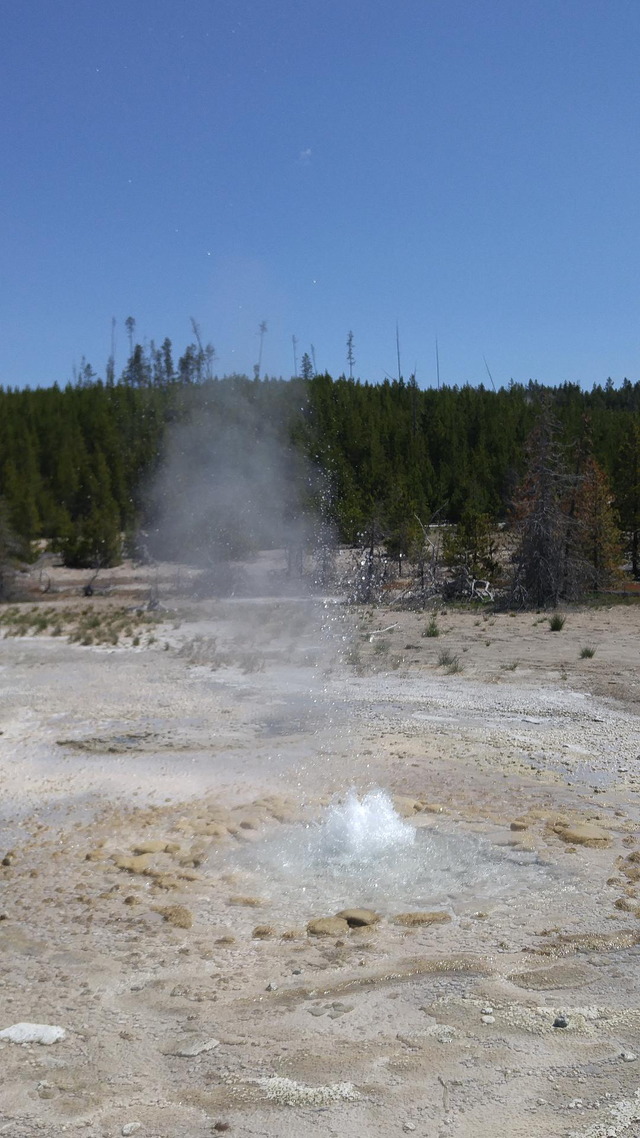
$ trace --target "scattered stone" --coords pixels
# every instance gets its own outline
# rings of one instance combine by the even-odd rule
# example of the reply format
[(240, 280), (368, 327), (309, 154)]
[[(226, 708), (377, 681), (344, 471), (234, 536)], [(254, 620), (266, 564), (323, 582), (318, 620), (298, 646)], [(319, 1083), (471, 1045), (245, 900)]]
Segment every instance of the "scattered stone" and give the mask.
[(193, 924), (193, 916), (189, 909), (180, 905), (154, 907), (152, 911), (159, 913), (165, 921), (175, 927), (187, 929), (191, 928)]
[(26, 1022), (21, 1022), (0, 1031), (0, 1039), (19, 1044), (28, 1043), (38, 1043), (44, 1045), (48, 1045), (66, 1039), (66, 1031), (62, 1027), (54, 1025), (38, 1024)]
[(349, 933), (349, 925), (347, 921), (340, 917), (331, 916), (333, 917), (323, 917), (310, 920), (307, 925), (307, 932), (309, 935), (322, 936), (341, 936)]
[(632, 1052), (623, 1052), (621, 1053), (621, 1057), (624, 1062), (632, 1062), (637, 1061), (637, 1055)]
[(220, 1040), (213, 1038), (209, 1038), (204, 1040), (200, 1038), (192, 1041), (179, 1043), (169, 1050), (166, 1054), (180, 1057), (191, 1058), (210, 1051), (219, 1046)]
[(424, 912), (419, 911), (398, 914), (393, 919), (395, 923), (407, 927), (429, 926), (434, 924), (447, 923), (451, 921), (451, 917), (449, 913), (442, 911)]
[(117, 868), (124, 870), (133, 874), (145, 874), (149, 868), (149, 864), (148, 855), (144, 854), (132, 857), (119, 855), (114, 855), (113, 860)]
[(36, 1090), (39, 1097), (44, 1100), (49, 1100), (55, 1097), (56, 1090), (50, 1083), (45, 1080), (41, 1080), (37, 1085)]
[(422, 803), (415, 799), (405, 796), (393, 796), (393, 805), (397, 813), (405, 817), (411, 817), (422, 811), (423, 807)]
[(372, 925), (380, 921), (380, 915), (374, 911), (369, 909), (354, 908), (343, 910), (337, 913), (336, 917), (347, 921), (349, 927), (363, 927)]
[(167, 843), (163, 840), (155, 840), (151, 839), (144, 841), (138, 842), (131, 847), (134, 855), (140, 855), (166, 852)]
[(620, 897), (614, 903), (614, 907), (619, 910), (626, 912), (635, 912), (637, 908), (627, 897)]
[(257, 925), (252, 932), (252, 937), (256, 939), (266, 939), (276, 934), (273, 926), (269, 925)]
[(482, 1014), (480, 1018), (483, 1024), (491, 1024), (495, 1023), (495, 1016), (488, 1014)]
[(325, 1007), (314, 1006), (307, 1009), (310, 1014), (315, 1017), (319, 1017), (325, 1014), (327, 1010)]
[(272, 982), (269, 982), (266, 987), (265, 990), (268, 992), (273, 992), (278, 990), (278, 985)]
[(519, 832), (524, 831), (528, 829), (528, 823), (521, 820), (516, 819), (511, 822), (510, 826), (510, 830), (515, 832)]
[(582, 845), (589, 848), (602, 848), (611, 845), (611, 837), (604, 829), (592, 823), (574, 823), (558, 822), (553, 827), (553, 832), (563, 841), (573, 845)]
[(559, 1016), (554, 1019), (553, 1026), (555, 1028), (559, 1028), (563, 1029), (568, 1027), (568, 1022), (565, 1016)]
[(261, 819), (249, 816), (242, 818), (239, 822), (240, 828), (244, 830), (258, 830), (261, 825)]
[(136, 1121), (125, 1124), (122, 1128), (121, 1133), (123, 1136), (123, 1138), (127, 1138), (133, 1134), (141, 1128), (141, 1123)]

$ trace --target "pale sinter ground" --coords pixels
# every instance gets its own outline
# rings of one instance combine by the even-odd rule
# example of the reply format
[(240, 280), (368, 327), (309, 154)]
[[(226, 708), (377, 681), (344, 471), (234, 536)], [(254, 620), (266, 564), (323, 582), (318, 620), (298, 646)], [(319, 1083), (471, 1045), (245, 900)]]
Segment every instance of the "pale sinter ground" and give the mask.
[[(0, 1030), (24, 1021), (62, 1026), (67, 1037), (49, 1046), (0, 1041), (0, 1132), (18, 1138), (32, 1134), (201, 1138), (229, 1129), (233, 1135), (501, 1135), (528, 1137), (640, 1134), (640, 920), (638, 607), (622, 605), (569, 613), (563, 630), (553, 634), (544, 615), (452, 611), (438, 618), (440, 636), (426, 637), (429, 613), (348, 612), (340, 606), (265, 599), (192, 603), (114, 646), (69, 644), (65, 635), (8, 636), (0, 642), (2, 824), (0, 926)], [(329, 802), (351, 788), (386, 787), (417, 831), (416, 845), (362, 883), (308, 862), (302, 824), (325, 818)], [(307, 921), (367, 902), (383, 916), (379, 924), (323, 937), (307, 935)], [(424, 925), (397, 924), (393, 917), (409, 910), (434, 910), (451, 918)], [(101, 613), (117, 601), (98, 597), (49, 603)], [(446, 649), (462, 669), (437, 664)], [(442, 874), (429, 877), (433, 849)]]

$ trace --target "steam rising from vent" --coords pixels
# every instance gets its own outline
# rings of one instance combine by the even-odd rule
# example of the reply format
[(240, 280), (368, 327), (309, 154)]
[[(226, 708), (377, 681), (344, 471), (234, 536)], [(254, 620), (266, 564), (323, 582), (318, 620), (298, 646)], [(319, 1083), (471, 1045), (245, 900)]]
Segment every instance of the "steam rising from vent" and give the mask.
[(252, 382), (242, 377), (234, 377), (186, 390), (176, 423), (170, 430), (162, 465), (150, 495), (153, 524), (148, 540), (149, 550), (155, 558), (183, 561), (212, 571), (224, 591), (235, 591), (237, 574), (230, 569), (230, 563), (252, 558), (259, 550), (286, 549), (290, 575), (300, 576), (304, 552), (311, 545), (315, 528), (313, 517), (314, 474), (291, 442), (292, 424), (301, 418), (300, 391), (290, 384)]

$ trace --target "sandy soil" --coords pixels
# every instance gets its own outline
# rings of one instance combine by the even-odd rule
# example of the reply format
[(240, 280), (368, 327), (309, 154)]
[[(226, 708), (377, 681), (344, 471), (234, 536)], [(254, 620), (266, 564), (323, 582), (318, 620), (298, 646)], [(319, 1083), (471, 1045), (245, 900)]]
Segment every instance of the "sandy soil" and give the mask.
[[(0, 642), (0, 833), (0, 1030), (24, 1021), (61, 1026), (67, 1036), (50, 1046), (0, 1041), (0, 1132), (18, 1138), (32, 1134), (201, 1138), (228, 1130), (235, 1135), (504, 1135), (528, 1137), (640, 1135), (640, 843), (640, 741), (638, 655), (640, 607), (624, 605), (569, 612), (564, 629), (552, 633), (544, 616), (450, 611), (438, 617), (440, 636), (425, 636), (430, 614), (346, 611), (340, 605), (264, 599), (183, 604), (138, 638), (122, 636), (117, 646), (69, 643), (65, 635), (8, 635)], [(309, 861), (306, 842), (348, 788), (386, 788), (416, 833), (416, 846), (378, 865), (367, 880)], [(366, 903), (381, 915), (374, 925), (311, 936), (306, 923)], [(106, 612), (123, 599), (51, 600)], [(439, 913), (430, 923), (397, 923), (398, 914)]]

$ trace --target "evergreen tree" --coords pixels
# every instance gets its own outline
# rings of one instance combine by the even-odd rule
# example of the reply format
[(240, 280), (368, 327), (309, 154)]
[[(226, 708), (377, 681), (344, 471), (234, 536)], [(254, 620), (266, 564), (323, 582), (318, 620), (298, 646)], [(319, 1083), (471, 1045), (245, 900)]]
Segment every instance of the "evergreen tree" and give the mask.
[(612, 584), (619, 575), (622, 556), (622, 542), (613, 507), (613, 498), (608, 478), (602, 468), (590, 455), (586, 461), (577, 487), (575, 517), (577, 524), (575, 532), (575, 541), (578, 553), (589, 567), (590, 585), (597, 591)]

